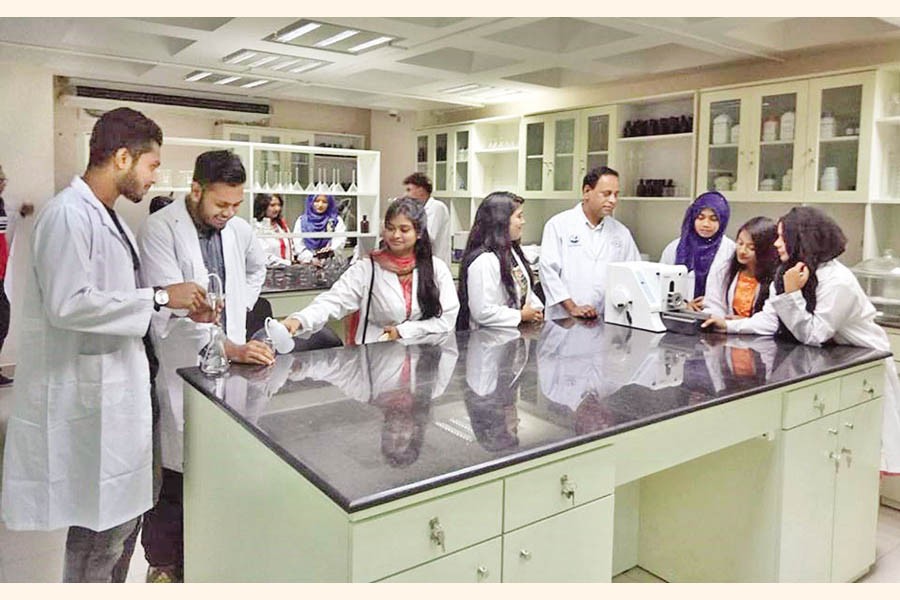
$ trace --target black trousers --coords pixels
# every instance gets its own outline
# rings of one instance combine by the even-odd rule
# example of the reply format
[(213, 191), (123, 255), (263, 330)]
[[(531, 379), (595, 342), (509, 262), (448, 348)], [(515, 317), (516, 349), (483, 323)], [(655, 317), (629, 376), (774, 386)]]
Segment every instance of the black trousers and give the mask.
[(157, 567), (170, 566), (183, 567), (183, 476), (180, 472), (162, 468), (162, 483), (158, 501), (148, 512), (144, 513), (141, 540), (148, 565)]
[(0, 350), (2, 350), (3, 345), (8, 334), (10, 322), (10, 304), (3, 287), (4, 279), (0, 279)]

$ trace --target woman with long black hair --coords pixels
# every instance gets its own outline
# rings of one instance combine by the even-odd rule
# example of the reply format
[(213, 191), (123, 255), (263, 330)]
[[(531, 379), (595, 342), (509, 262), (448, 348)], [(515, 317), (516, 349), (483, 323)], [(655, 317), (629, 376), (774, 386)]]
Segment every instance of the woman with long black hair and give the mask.
[[(890, 344), (886, 333), (875, 321), (876, 310), (851, 271), (837, 260), (846, 248), (847, 239), (838, 224), (824, 212), (814, 207), (794, 207), (778, 221), (775, 246), (781, 262), (771, 287), (769, 298), (760, 312), (747, 319), (727, 320), (717, 317), (707, 320), (703, 326), (730, 333), (745, 333), (780, 336), (806, 344), (816, 346), (833, 343), (890, 351)], [(900, 474), (900, 384), (893, 360), (889, 357), (885, 361), (885, 395), (882, 440), (882, 471)]]
[(543, 305), (534, 292), (534, 276), (520, 246), (520, 242), (524, 225), (523, 198), (509, 192), (502, 191), (489, 194), (478, 208), (463, 257), (459, 275), (459, 290), (460, 308), (457, 324), (457, 330), (475, 329), (479, 327), (514, 327), (523, 322), (540, 321), (543, 317)]
[(350, 328), (347, 337), (349, 343), (356, 344), (416, 337), (430, 333), (442, 333), (452, 331), (460, 307), (449, 266), (433, 255), (427, 228), (425, 211), (420, 203), (410, 198), (400, 198), (391, 203), (385, 214), (382, 249), (377, 249), (348, 268), (331, 289), (321, 294), (306, 308), (289, 316), (283, 323), (292, 334), (298, 331), (305, 336), (320, 330), (331, 319), (338, 319), (359, 311), (359, 326)]
[[(266, 255), (267, 264), (277, 263), (284, 264), (290, 264), (293, 259), (294, 251), (291, 237), (285, 237), (290, 231), (283, 216), (283, 198), (277, 194), (257, 193), (254, 198), (254, 229)], [(274, 235), (281, 235), (275, 238)]]
[(778, 253), (774, 246), (777, 235), (777, 223), (766, 217), (758, 216), (749, 220), (739, 228), (735, 250), (731, 259), (713, 266), (708, 278), (703, 305), (703, 310), (713, 316), (736, 318), (748, 318), (761, 310), (769, 296), (770, 287), (779, 264)]

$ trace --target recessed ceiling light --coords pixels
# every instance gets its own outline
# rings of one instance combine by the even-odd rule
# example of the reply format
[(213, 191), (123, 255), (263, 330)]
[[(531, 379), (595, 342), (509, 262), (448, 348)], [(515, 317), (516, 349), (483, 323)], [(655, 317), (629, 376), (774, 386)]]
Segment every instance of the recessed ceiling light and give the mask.
[(265, 56), (247, 65), (252, 68), (258, 67), (263, 65), (278, 60), (279, 56)]
[(468, 84), (449, 88), (440, 91), (446, 93), (457, 93), (474, 90), (483, 87), (478, 84)]
[(394, 37), (386, 36), (382, 36), (361, 44), (359, 44), (348, 49), (349, 52), (356, 52), (391, 41)]
[(349, 29), (327, 38), (323, 40), (316, 43), (315, 46), (321, 48), (326, 47), (341, 41), (349, 38), (359, 33), (359, 31), (355, 30)]
[(219, 85), (223, 85), (231, 83), (240, 79), (242, 77), (236, 76), (229, 76), (214, 82), (214, 84)]
[(323, 63), (319, 61), (315, 61), (289, 70), (289, 72), (294, 73), (299, 73), (310, 70), (323, 64)]
[(196, 72), (192, 73), (185, 77), (185, 81), (193, 82), (198, 81), (207, 77), (211, 76), (213, 73), (205, 71)]
[(282, 63), (269, 67), (270, 70), (279, 70), (295, 64), (301, 60), (299, 59), (293, 59)]
[(297, 38), (322, 26), (320, 23), (307, 23), (295, 29), (286, 32), (276, 37), (278, 42), (287, 42)]
[(265, 84), (269, 82), (269, 80), (262, 79), (243, 84), (239, 87), (246, 88), (252, 88), (260, 86)]
[(230, 64), (236, 64), (255, 56), (258, 52), (250, 51), (242, 51), (224, 59), (224, 62)]

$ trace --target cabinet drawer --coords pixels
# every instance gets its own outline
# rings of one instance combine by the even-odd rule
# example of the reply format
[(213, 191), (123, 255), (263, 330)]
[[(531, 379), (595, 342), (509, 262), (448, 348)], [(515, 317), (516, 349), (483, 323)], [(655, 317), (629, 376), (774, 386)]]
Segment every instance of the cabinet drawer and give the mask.
[(784, 395), (782, 427), (788, 429), (819, 418), (838, 410), (841, 390), (840, 382), (836, 379), (817, 384), (808, 386), (789, 392)]
[(510, 531), (536, 521), (611, 494), (614, 488), (614, 463), (611, 445), (528, 470), (505, 479), (504, 531)]
[(503, 582), (607, 582), (611, 580), (612, 560), (614, 496), (606, 497), (512, 532), (503, 535)]
[(385, 579), (380, 582), (395, 583), (499, 583), (501, 579), (502, 549), (501, 537), (485, 542)]
[(884, 391), (884, 365), (879, 365), (842, 377), (841, 386), (840, 408), (847, 408), (882, 396)]
[[(373, 581), (435, 559), (443, 557), (487, 539), (501, 535), (503, 482), (497, 481), (410, 506), (354, 524), (352, 528), (352, 581)], [(443, 537), (443, 546), (437, 541)]]

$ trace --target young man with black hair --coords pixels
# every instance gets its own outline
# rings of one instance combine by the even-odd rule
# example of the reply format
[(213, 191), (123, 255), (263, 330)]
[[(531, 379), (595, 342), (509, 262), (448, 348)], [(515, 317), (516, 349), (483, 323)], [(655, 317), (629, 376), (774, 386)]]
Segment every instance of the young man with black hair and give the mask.
[(24, 287), (23, 320), (12, 416), (8, 424), (3, 467), (2, 516), (8, 528), (16, 530), (50, 530), (68, 526), (63, 579), (72, 582), (124, 581), (125, 570), (115, 567), (130, 558), (131, 545), (142, 515), (152, 504), (152, 437), (149, 368), (143, 340), (153, 315), (163, 306), (197, 313), (205, 304), (205, 291), (195, 283), (173, 282), (163, 289), (139, 286), (139, 260), (132, 234), (113, 208), (120, 195), (137, 204), (154, 182), (154, 173), (160, 163), (161, 128), (134, 109), (121, 108), (103, 114), (92, 129), (88, 170), (49, 202), (37, 218), (30, 252), (33, 268), (20, 278)]
[(549, 219), (544, 228), (539, 266), (542, 287), (546, 297), (547, 319), (558, 319), (570, 317), (594, 319), (603, 314), (606, 285), (607, 263), (640, 260), (638, 249), (628, 228), (612, 216), (619, 197), (619, 177), (615, 170), (605, 166), (593, 169), (583, 178), (583, 196), (580, 204)]
[(406, 177), (403, 181), (405, 187), (406, 195), (424, 204), (427, 220), (427, 228), (432, 244), (433, 256), (442, 259), (447, 266), (451, 267), (451, 254), (449, 210), (444, 203), (432, 197), (432, 184), (430, 180), (425, 174), (417, 172)]
[[(265, 255), (249, 223), (235, 216), (244, 198), (245, 170), (238, 155), (226, 150), (203, 152), (196, 160), (190, 194), (183, 200), (177, 200), (147, 218), (138, 237), (142, 263), (141, 277), (148, 285), (165, 285), (172, 281), (191, 280), (205, 285), (209, 273), (216, 273), (224, 285), (225, 309), (220, 315), (208, 315), (209, 322), (218, 319), (226, 334), (226, 355), (233, 362), (269, 365), (275, 361), (272, 351), (265, 343), (253, 340), (245, 343), (247, 313), (255, 304), (266, 276)], [(149, 566), (147, 582), (183, 582), (183, 516), (182, 493), (183, 453), (183, 381), (175, 370), (198, 365), (201, 352), (208, 342), (210, 325), (182, 318), (164, 309), (152, 321), (151, 334), (160, 365), (156, 386), (160, 404), (160, 424), (162, 459), (162, 487), (158, 502), (144, 517), (142, 541)]]

